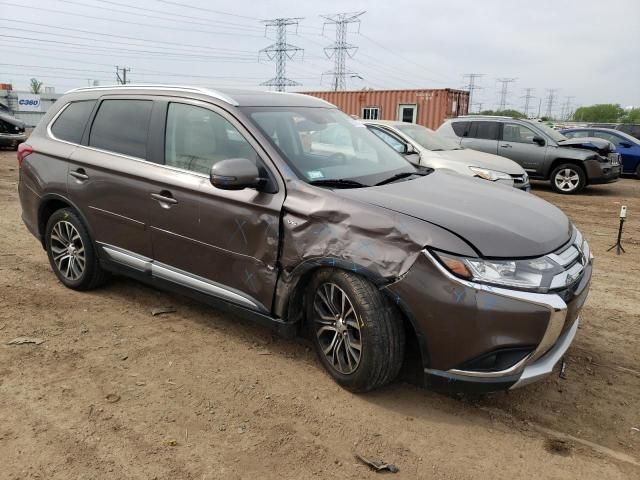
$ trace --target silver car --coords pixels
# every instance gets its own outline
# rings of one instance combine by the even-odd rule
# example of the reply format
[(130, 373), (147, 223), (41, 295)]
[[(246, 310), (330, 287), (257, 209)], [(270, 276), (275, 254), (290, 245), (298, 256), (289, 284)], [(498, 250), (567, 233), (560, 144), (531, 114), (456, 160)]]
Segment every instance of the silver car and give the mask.
[(459, 174), (476, 177), (527, 191), (531, 190), (528, 175), (522, 167), (513, 161), (499, 156), (467, 149), (427, 128), (416, 124), (397, 121), (367, 121), (363, 122), (368, 129), (413, 163), (433, 168), (439, 170), (452, 171)]

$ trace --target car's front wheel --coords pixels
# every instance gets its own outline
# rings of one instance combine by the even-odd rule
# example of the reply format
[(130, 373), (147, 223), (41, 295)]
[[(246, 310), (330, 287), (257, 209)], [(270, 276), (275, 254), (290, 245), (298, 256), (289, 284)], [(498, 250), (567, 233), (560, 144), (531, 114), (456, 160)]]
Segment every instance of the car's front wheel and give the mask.
[(376, 288), (364, 278), (348, 272), (337, 270), (325, 269), (318, 272), (311, 282), (307, 297), (306, 312), (311, 337), (320, 360), (324, 367), (337, 382), (348, 390), (356, 392), (364, 392), (383, 386), (396, 378), (401, 367), (404, 355), (405, 337), (404, 326), (398, 312)]
[(107, 277), (107, 273), (100, 266), (93, 243), (86, 228), (79, 217), (73, 210), (66, 208), (54, 212), (48, 220), (45, 231), (45, 245), (51, 266), (59, 280), (67, 287), (77, 290), (88, 290), (103, 284)]
[(573, 194), (582, 190), (586, 183), (586, 176), (583, 169), (573, 164), (562, 164), (554, 169), (551, 175), (551, 185), (554, 191), (564, 194)]

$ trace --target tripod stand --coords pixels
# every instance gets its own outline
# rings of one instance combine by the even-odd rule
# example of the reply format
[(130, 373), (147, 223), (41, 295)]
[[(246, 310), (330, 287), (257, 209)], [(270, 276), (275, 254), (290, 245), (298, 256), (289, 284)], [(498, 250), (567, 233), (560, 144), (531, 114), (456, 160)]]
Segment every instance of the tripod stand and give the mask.
[(619, 256), (622, 250), (622, 253), (626, 253), (622, 245), (621, 240), (625, 218), (621, 216), (620, 219), (619, 229), (616, 243), (609, 248), (608, 247), (607, 251), (610, 251), (616, 247), (617, 253)]

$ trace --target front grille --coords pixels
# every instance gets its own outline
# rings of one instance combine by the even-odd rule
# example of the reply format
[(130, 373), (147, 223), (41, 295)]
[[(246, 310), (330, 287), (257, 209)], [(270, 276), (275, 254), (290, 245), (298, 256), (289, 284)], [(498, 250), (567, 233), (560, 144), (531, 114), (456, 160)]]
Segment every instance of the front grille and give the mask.
[(513, 175), (513, 174), (509, 176), (511, 176), (515, 184), (517, 185), (526, 183), (525, 179), (525, 175)]
[(554, 276), (549, 287), (551, 290), (562, 289), (569, 287), (577, 282), (581, 277), (585, 267), (589, 261), (590, 252), (587, 246), (583, 252), (583, 238), (578, 230), (572, 243), (559, 251), (548, 255), (549, 258), (563, 267), (564, 271)]

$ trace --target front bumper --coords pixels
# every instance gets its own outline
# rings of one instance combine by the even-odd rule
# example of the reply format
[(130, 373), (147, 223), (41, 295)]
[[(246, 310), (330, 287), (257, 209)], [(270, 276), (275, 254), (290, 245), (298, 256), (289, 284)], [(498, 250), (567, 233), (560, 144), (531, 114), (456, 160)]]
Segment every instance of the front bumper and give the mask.
[(592, 185), (599, 184), (604, 184), (616, 182), (622, 172), (622, 168), (620, 164), (614, 165), (610, 162), (600, 162), (596, 160), (589, 160), (584, 162), (587, 175), (587, 182)]
[(15, 147), (21, 143), (24, 143), (27, 139), (26, 134), (7, 134), (3, 135), (0, 135), (0, 147)]
[[(426, 384), (435, 390), (486, 392), (519, 387), (548, 376), (569, 347), (577, 331), (579, 314), (587, 298), (592, 268), (590, 260), (576, 282), (566, 290), (544, 294), (493, 287), (460, 279), (450, 273), (426, 251), (403, 279), (387, 287), (395, 301), (413, 323), (421, 349)], [(495, 367), (480, 367), (481, 360), (495, 357)]]

